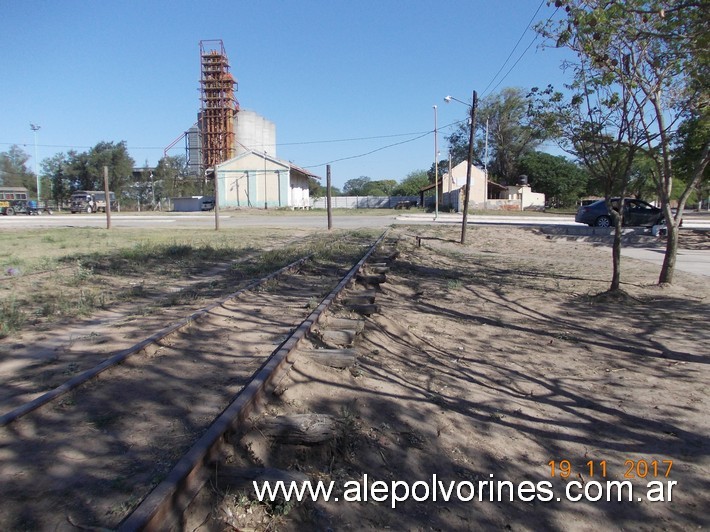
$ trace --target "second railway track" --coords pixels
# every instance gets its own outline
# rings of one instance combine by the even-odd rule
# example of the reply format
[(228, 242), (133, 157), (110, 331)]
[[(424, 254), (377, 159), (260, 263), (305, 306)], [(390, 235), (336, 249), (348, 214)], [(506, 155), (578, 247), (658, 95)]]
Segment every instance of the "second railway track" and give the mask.
[(253, 289), (220, 302), (163, 336), (141, 347), (141, 356), (133, 356), (69, 392), (59, 394), (51, 401), (0, 428), (0, 477), (4, 501), (0, 508), (0, 523), (3, 529), (61, 530), (74, 528), (70, 523), (84, 523), (113, 528), (119, 525), (159, 482), (165, 478), (187, 450), (208, 431), (211, 424), (285, 343), (294, 342), (292, 335), (311, 328), (307, 318), (333, 298), (353, 279), (364, 257), (343, 278), (344, 268), (307, 261)]

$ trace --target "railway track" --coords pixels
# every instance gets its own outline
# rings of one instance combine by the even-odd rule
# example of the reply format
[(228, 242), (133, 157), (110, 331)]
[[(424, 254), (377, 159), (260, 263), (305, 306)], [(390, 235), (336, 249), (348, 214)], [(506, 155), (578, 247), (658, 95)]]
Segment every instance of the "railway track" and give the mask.
[(75, 529), (76, 524), (133, 530), (159, 529), (177, 517), (208, 476), (207, 469), (227, 435), (246, 417), (289, 361), (289, 354), (316, 324), (330, 304), (351, 284), (368, 258), (385, 237), (384, 233), (343, 277), (341, 269), (322, 265), (304, 258), (148, 338), (42, 396), (2, 415), (0, 433), (0, 475), (3, 503), (0, 507), (0, 524), (3, 529)]

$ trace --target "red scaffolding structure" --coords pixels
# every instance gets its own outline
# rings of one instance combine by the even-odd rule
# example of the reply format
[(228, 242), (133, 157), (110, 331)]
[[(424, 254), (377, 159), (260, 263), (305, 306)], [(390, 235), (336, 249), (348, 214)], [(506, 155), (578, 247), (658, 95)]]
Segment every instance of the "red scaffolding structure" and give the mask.
[(222, 40), (202, 40), (200, 44), (201, 66), (201, 110), (199, 120), (202, 143), (202, 165), (204, 171), (208, 171), (217, 165), (233, 157), (235, 153), (234, 119), (239, 109), (239, 105), (234, 95), (236, 83), (232, 75), (229, 71), (230, 67)]

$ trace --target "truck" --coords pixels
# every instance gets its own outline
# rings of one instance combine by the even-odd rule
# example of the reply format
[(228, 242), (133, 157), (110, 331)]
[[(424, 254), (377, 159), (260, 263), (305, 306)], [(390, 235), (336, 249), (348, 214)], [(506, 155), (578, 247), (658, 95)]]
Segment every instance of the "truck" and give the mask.
[[(29, 199), (29, 193), (27, 189), (23, 187), (0, 187), (0, 214), (11, 216), (17, 214), (37, 215), (41, 213), (36, 201)], [(48, 212), (51, 213), (48, 209), (44, 209)]]
[[(102, 191), (76, 191), (71, 195), (70, 202), (70, 210), (72, 214), (83, 212), (89, 213), (106, 211), (106, 194)], [(116, 210), (117, 204), (114, 192), (109, 192), (110, 206), (112, 210)]]

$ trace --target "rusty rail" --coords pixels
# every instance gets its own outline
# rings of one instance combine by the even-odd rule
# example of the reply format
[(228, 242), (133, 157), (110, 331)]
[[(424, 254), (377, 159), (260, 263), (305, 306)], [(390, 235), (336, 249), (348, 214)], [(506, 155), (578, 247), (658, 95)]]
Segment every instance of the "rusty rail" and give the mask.
[(266, 398), (275, 385), (295, 361), (293, 352), (343, 290), (352, 280), (386, 236), (386, 230), (331, 292), (274, 353), (254, 375), (248, 384), (174, 467), (167, 476), (119, 526), (119, 532), (144, 530), (149, 531), (170, 530), (180, 524), (185, 510), (208, 479), (213, 465), (221, 455), (222, 446), (227, 444), (229, 435), (238, 431), (241, 424)]
[(220, 299), (206, 307), (195, 312), (189, 316), (163, 329), (128, 348), (117, 353), (96, 366), (79, 374), (46, 393), (0, 416), (0, 427), (5, 426), (12, 422), (63, 395), (101, 374), (108, 369), (121, 363), (131, 356), (143, 350), (150, 345), (158, 342), (201, 318), (217, 307), (245, 292), (252, 290), (264, 283), (298, 267), (313, 256), (309, 255), (298, 260), (274, 272), (263, 278), (253, 281), (237, 291)]

